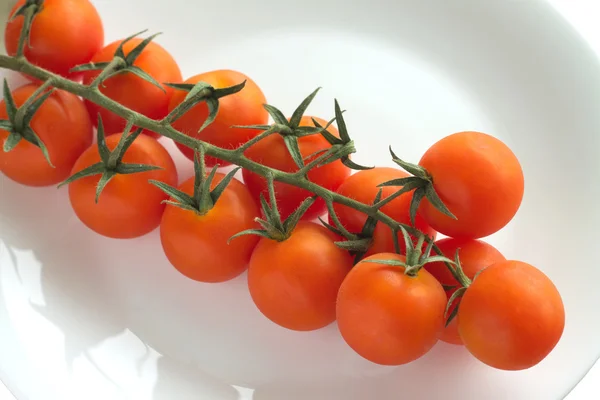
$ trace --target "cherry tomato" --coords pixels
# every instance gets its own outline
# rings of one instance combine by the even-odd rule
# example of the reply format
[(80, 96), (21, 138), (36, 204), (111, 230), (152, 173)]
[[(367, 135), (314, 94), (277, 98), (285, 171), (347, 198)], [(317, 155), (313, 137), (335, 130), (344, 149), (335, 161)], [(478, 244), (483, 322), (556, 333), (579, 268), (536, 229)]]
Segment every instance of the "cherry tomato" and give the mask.
[[(384, 182), (409, 176), (408, 174), (398, 169), (383, 167), (377, 167), (372, 169), (359, 171), (346, 179), (337, 189), (337, 193), (365, 204), (372, 205), (379, 190), (378, 185)], [(352, 233), (360, 233), (367, 219), (367, 215), (347, 206), (334, 202), (334, 210), (343, 226)], [(411, 225), (409, 211), (413, 193), (407, 192), (382, 207), (381, 211), (398, 222)], [(373, 242), (366, 255), (395, 251), (393, 234), (388, 226), (377, 222), (373, 236)], [(418, 213), (415, 219), (415, 227), (425, 234), (435, 240), (436, 234)], [(400, 190), (396, 187), (382, 187), (382, 200)], [(402, 233), (398, 233), (399, 243), (402, 254), (406, 251)], [(329, 223), (335, 226), (330, 214)]]
[[(177, 173), (174, 162), (165, 148), (156, 140), (147, 136), (139, 135), (123, 156), (123, 163), (158, 165), (161, 169), (131, 174), (118, 174), (109, 181), (100, 195), (98, 203), (95, 203), (96, 188), (101, 176), (95, 175), (76, 180), (69, 184), (69, 195), (71, 204), (77, 216), (87, 227), (104, 236), (121, 239), (138, 237), (150, 232), (159, 226), (165, 206), (162, 202), (169, 198), (164, 192), (147, 181), (151, 179), (161, 181), (171, 186), (177, 185)], [(92, 146), (85, 151), (74, 165), (72, 173), (78, 172), (100, 161), (100, 156), (97, 146)], [(112, 151), (118, 144), (121, 134), (106, 137), (107, 147)]]
[[(160, 45), (152, 40), (137, 58), (133, 65), (140, 68), (160, 83), (164, 91), (130, 72), (121, 73), (107, 79), (100, 87), (102, 93), (123, 105), (152, 119), (159, 120), (165, 117), (168, 113), (168, 105), (174, 90), (162, 83), (172, 83), (180, 82), (182, 78), (179, 66), (171, 55)], [(101, 115), (106, 135), (121, 133), (125, 128), (126, 122), (123, 118), (87, 100), (86, 105), (96, 126), (98, 113)], [(108, 45), (94, 55), (91, 61), (95, 63), (110, 62), (114, 57), (115, 51), (123, 40), (119, 40)], [(127, 55), (144, 39), (134, 38), (123, 45), (124, 54)], [(83, 84), (91, 84), (101, 71), (88, 71), (83, 74)], [(159, 135), (145, 129), (142, 133), (157, 138)]]
[[(30, 42), (25, 44), (24, 55), (31, 63), (60, 75), (74, 79), (78, 76), (69, 73), (70, 69), (78, 65), (88, 63), (97, 51), (101, 49), (104, 43), (104, 32), (101, 19), (96, 9), (89, 0), (44, 0), (41, 11), (37, 13), (32, 23), (29, 38)], [(5, 29), (5, 46), (8, 55), (12, 56), (16, 55), (19, 40), (25, 17), (20, 16), (8, 22)], [(18, 0), (10, 12), (11, 18), (19, 8), (25, 4), (27, 0)]]
[[(240, 181), (233, 179), (228, 185), (212, 209), (203, 215), (171, 205), (167, 205), (160, 225), (161, 242), (166, 255), (172, 265), (184, 275), (192, 279), (203, 282), (222, 282), (235, 278), (247, 269), (251, 254), (260, 237), (253, 235), (245, 235), (227, 243), (230, 237), (242, 231), (258, 227), (254, 220), (259, 214), (258, 208), (247, 189)], [(178, 189), (190, 195), (194, 193), (194, 177), (183, 183)], [(217, 173), (212, 183), (212, 189), (224, 178), (225, 174)]]
[[(493, 264), (501, 261), (505, 261), (505, 257), (493, 246), (480, 240), (468, 239), (445, 238), (435, 242), (445, 257), (454, 260), (456, 252), (459, 249), (459, 257), (463, 271), (468, 278), (473, 279), (476, 274), (483, 269)], [(459, 284), (443, 262), (435, 262), (424, 265), (426, 269), (443, 285), (452, 286), (456, 286), (456, 288), (446, 291), (448, 300), (459, 287)], [(458, 331), (457, 320), (455, 317), (444, 330), (440, 339), (445, 342), (453, 344), (463, 344)], [(456, 299), (449, 310), (449, 315), (458, 303)]]
[(562, 336), (565, 322), (565, 311), (561, 296), (554, 284), (543, 272), (531, 265), (520, 261), (507, 260), (493, 264), (482, 271), (465, 292), (458, 313), (458, 330), (467, 350), (484, 363), (495, 368), (505, 370), (523, 370), (537, 365), (552, 351)]
[(288, 239), (280, 242), (265, 238), (260, 240), (251, 258), (248, 273), (248, 283), (251, 296), (258, 309), (270, 320), (281, 326), (292, 330), (303, 331), (315, 330), (327, 326), (335, 320), (335, 307), (338, 290), (344, 278), (352, 266), (352, 259), (348, 252), (339, 248), (333, 243), (340, 239), (321, 225), (306, 221), (300, 221)]
[(491, 235), (507, 225), (519, 209), (524, 194), (524, 178), (522, 169), (518, 159), (509, 147), (497, 138), (484, 133), (467, 131), (456, 133), (443, 138), (428, 149), (421, 159), (419, 164), (427, 170), (433, 180), (433, 186), (440, 198), (457, 219), (453, 219), (441, 213), (425, 198), (418, 210), (432, 228), (446, 236), (475, 239)]
[[(245, 154), (250, 159), (272, 168), (287, 172), (293, 172), (298, 171), (298, 167), (293, 160), (281, 135), (275, 134), (260, 141), (248, 149)], [(310, 181), (333, 191), (337, 189), (351, 173), (351, 169), (343, 165), (341, 161), (336, 161), (311, 170), (307, 175)], [(275, 191), (277, 195), (278, 207), (283, 219), (295, 211), (305, 199), (311, 197), (313, 194), (303, 189), (287, 184), (279, 182), (274, 182)], [(303, 137), (298, 140), (301, 155), (305, 158), (320, 151), (329, 149), (331, 146), (321, 135), (317, 134)], [(261, 193), (268, 199), (268, 188), (266, 179), (250, 171), (243, 169), (243, 178), (254, 197), (259, 202)], [(324, 200), (319, 197), (302, 217), (308, 221), (326, 213), (326, 206)], [(315, 127), (310, 116), (305, 116), (301, 119), (300, 126)], [(327, 130), (334, 135), (339, 137), (339, 132), (331, 125)], [(328, 122), (320, 118), (314, 119), (325, 127)], [(314, 158), (310, 158), (305, 161), (309, 162)]]
[[(222, 148), (233, 149), (238, 147), (260, 133), (262, 131), (250, 129), (231, 128), (235, 125), (245, 126), (250, 125), (264, 125), (268, 123), (268, 114), (263, 106), (266, 102), (266, 98), (257, 84), (249, 77), (239, 72), (230, 70), (216, 70), (192, 76), (183, 83), (194, 84), (201, 82), (205, 82), (216, 88), (223, 88), (236, 85), (246, 81), (245, 87), (239, 92), (219, 99), (219, 109), (216, 119), (200, 133), (197, 133), (209, 115), (209, 111), (205, 101), (197, 105), (172, 124), (174, 128), (190, 136), (207, 142)], [(169, 111), (171, 111), (184, 100), (188, 93), (179, 90), (174, 93), (169, 105)], [(231, 164), (223, 160), (218, 160), (212, 157), (206, 157), (206, 166), (213, 166), (217, 164), (224, 166)], [(175, 143), (185, 156), (193, 161), (194, 155), (193, 150), (188, 147)]]
[[(40, 148), (23, 139), (17, 145), (14, 149), (8, 152), (0, 151), (0, 171), (9, 178), (19, 183), (30, 186), (45, 186), (57, 184), (68, 177), (78, 157), (93, 143), (93, 128), (88, 114), (83, 103), (77, 96), (61, 90), (57, 90), (44, 101), (31, 120), (30, 126), (45, 145), (54, 168), (46, 160)], [(23, 104), (40, 86), (32, 83), (21, 87), (11, 92), (17, 107)], [(6, 105), (3, 100), (0, 104), (0, 119), (7, 119)], [(0, 143), (4, 143), (10, 133), (0, 129)]]
[(337, 301), (337, 317), (339, 329), (344, 339), (352, 349), (365, 359), (381, 365), (402, 365), (413, 361), (424, 355), (436, 344), (443, 329), (446, 295), (440, 283), (426, 270), (422, 269), (414, 276), (406, 275), (404, 267), (367, 262), (369, 260), (395, 260), (405, 262), (406, 257), (393, 253), (382, 253), (369, 256), (354, 267), (341, 285)]

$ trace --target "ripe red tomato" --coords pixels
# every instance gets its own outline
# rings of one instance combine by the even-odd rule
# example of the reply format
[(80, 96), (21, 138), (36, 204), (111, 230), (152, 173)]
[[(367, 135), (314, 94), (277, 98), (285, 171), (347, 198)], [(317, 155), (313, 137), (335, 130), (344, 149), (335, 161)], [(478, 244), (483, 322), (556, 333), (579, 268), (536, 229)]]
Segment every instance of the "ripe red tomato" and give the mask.
[(251, 258), (248, 273), (248, 285), (253, 301), (261, 312), (272, 321), (281, 326), (292, 330), (303, 331), (315, 330), (327, 326), (335, 320), (335, 307), (338, 290), (344, 278), (352, 266), (352, 259), (348, 252), (337, 247), (334, 243), (339, 238), (321, 225), (306, 221), (300, 221), (288, 239), (280, 242), (265, 238), (260, 240)]
[[(31, 121), (30, 126), (45, 145), (54, 168), (46, 160), (40, 148), (22, 139), (13, 150), (6, 152), (0, 150), (0, 171), (9, 178), (19, 183), (30, 186), (45, 186), (57, 184), (68, 177), (78, 157), (93, 143), (93, 128), (88, 114), (82, 101), (77, 96), (61, 90), (56, 90), (40, 107), (36, 112)], [(17, 107), (21, 106), (40, 86), (32, 83), (20, 87), (11, 93)], [(8, 119), (4, 99), (0, 104), (0, 119)], [(9, 135), (8, 131), (0, 130), (0, 143), (4, 144)]]
[[(298, 167), (292, 158), (281, 135), (275, 134), (264, 139), (249, 148), (245, 154), (249, 159), (275, 169), (287, 172), (298, 172)], [(333, 191), (337, 189), (351, 173), (350, 168), (344, 166), (340, 160), (311, 170), (307, 175), (310, 181)], [(286, 218), (297, 209), (304, 200), (314, 195), (303, 189), (287, 184), (279, 182), (274, 182), (274, 186), (277, 197), (277, 204), (282, 218)], [(305, 158), (319, 151), (330, 149), (331, 145), (319, 134), (299, 138), (298, 142), (301, 155)], [(244, 169), (243, 178), (254, 197), (259, 202), (261, 193), (268, 199), (268, 190), (267, 181), (264, 177)], [(326, 207), (324, 200), (319, 197), (302, 217), (307, 220), (311, 220), (325, 213)], [(315, 127), (310, 116), (305, 116), (301, 119), (300, 126)], [(327, 130), (338, 138), (340, 133), (331, 125)], [(313, 118), (323, 126), (327, 126), (327, 121), (320, 118)], [(310, 162), (312, 158), (305, 161)]]
[[(24, 55), (33, 64), (65, 77), (75, 78), (78, 76), (69, 73), (70, 69), (78, 65), (89, 62), (97, 51), (101, 49), (104, 43), (104, 32), (101, 19), (96, 9), (89, 0), (44, 0), (41, 11), (35, 16), (32, 24), (29, 38), (30, 42), (25, 44)], [(5, 29), (5, 46), (8, 55), (13, 56), (17, 53), (18, 42), (24, 22), (24, 17), (20, 16), (8, 22)], [(10, 14), (12, 16), (19, 8), (25, 4), (26, 0), (19, 0), (14, 6)]]
[[(379, 190), (378, 185), (384, 182), (409, 176), (408, 174), (398, 169), (383, 167), (377, 167), (372, 169), (359, 171), (346, 179), (337, 189), (337, 193), (369, 205), (373, 204)], [(350, 207), (336, 203), (334, 203), (334, 210), (343, 226), (352, 233), (360, 233), (367, 219), (367, 215)], [(411, 226), (409, 211), (410, 203), (413, 196), (413, 192), (407, 192), (382, 207), (381, 211), (397, 221)], [(394, 252), (394, 239), (390, 228), (385, 224), (377, 223), (373, 236), (373, 242), (366, 255), (367, 256), (378, 253)], [(415, 219), (415, 227), (425, 234), (435, 240), (436, 234), (418, 213)], [(401, 189), (396, 187), (382, 187), (382, 200)], [(399, 243), (403, 254), (406, 250), (402, 233), (398, 233)], [(335, 226), (330, 214), (329, 223)]]
[[(259, 227), (254, 220), (259, 214), (258, 208), (247, 189), (240, 181), (233, 179), (228, 185), (212, 209), (203, 215), (168, 204), (163, 215), (160, 227), (161, 241), (165, 253), (172, 265), (184, 275), (192, 279), (203, 282), (222, 282), (235, 278), (247, 269), (252, 252), (260, 237), (253, 235), (242, 236), (228, 243), (229, 238), (242, 231)], [(194, 177), (183, 183), (178, 189), (192, 196), (194, 191)], [(211, 190), (224, 178), (225, 174), (217, 173), (211, 185)]]
[[(201, 82), (205, 82), (216, 88), (223, 88), (236, 85), (246, 81), (245, 87), (239, 92), (219, 99), (219, 109), (216, 119), (200, 133), (197, 132), (203, 125), (209, 114), (208, 107), (205, 102), (199, 103), (171, 125), (176, 129), (190, 136), (207, 142), (222, 148), (235, 149), (261, 132), (257, 130), (237, 128), (231, 128), (235, 125), (263, 125), (268, 123), (268, 112), (262, 107), (266, 102), (265, 96), (257, 84), (249, 77), (239, 72), (230, 70), (216, 70), (192, 76), (183, 83), (194, 84)], [(170, 112), (183, 101), (188, 93), (177, 89), (174, 93), (169, 105)], [(206, 157), (206, 165), (211, 167), (217, 164), (224, 166), (231, 164), (223, 160), (218, 160), (212, 157)], [(177, 143), (177, 145), (186, 157), (193, 160), (194, 156), (193, 150)]]
[(407, 261), (404, 256), (392, 253), (380, 253), (368, 257), (355, 266), (341, 285), (337, 301), (337, 317), (339, 329), (344, 339), (353, 350), (369, 361), (383, 365), (399, 365), (411, 362), (426, 354), (437, 342), (443, 329), (446, 298), (443, 288), (431, 274), (422, 268), (415, 277), (407, 275), (404, 267), (367, 262), (367, 260), (390, 260)]
[(520, 206), (524, 191), (524, 178), (522, 169), (518, 159), (508, 146), (498, 139), (487, 134), (469, 131), (456, 133), (443, 138), (428, 149), (421, 159), (419, 165), (425, 168), (432, 178), (434, 188), (442, 201), (458, 219), (453, 219), (441, 213), (425, 198), (418, 211), (434, 230), (451, 237), (470, 238), (476, 239), (493, 234), (505, 226), (514, 217)]
[(524, 262), (509, 260), (494, 264), (481, 272), (464, 294), (458, 313), (458, 330), (467, 349), (478, 359), (484, 363), (495, 368), (505, 370), (523, 370), (537, 365), (552, 351), (562, 336), (565, 322), (565, 310), (560, 294), (554, 284), (543, 272)]
[[(459, 257), (463, 271), (469, 279), (473, 279), (476, 274), (483, 269), (497, 262), (505, 261), (505, 257), (493, 246), (480, 240), (445, 238), (435, 242), (445, 257), (454, 260), (456, 252), (459, 249)], [(425, 267), (442, 285), (453, 286), (457, 288), (446, 291), (448, 300), (459, 287), (459, 284), (443, 262), (435, 262), (424, 265)], [(444, 342), (461, 345), (462, 341), (458, 332), (457, 320), (455, 317), (451, 322), (444, 330), (440, 339)], [(455, 300), (449, 310), (448, 315), (453, 311), (459, 301)]]
[[(162, 83), (180, 82), (182, 78), (179, 66), (171, 55), (160, 45), (152, 40), (133, 63), (160, 83), (164, 90), (127, 71), (109, 78), (99, 87), (102, 93), (123, 105), (152, 119), (159, 120), (165, 117), (168, 113), (168, 105), (174, 90)], [(126, 122), (123, 118), (87, 100), (86, 105), (96, 126), (100, 112), (106, 135), (121, 133), (125, 128)], [(94, 55), (91, 61), (95, 63), (110, 62), (113, 58), (117, 48), (123, 40), (119, 40), (108, 45)], [(134, 38), (123, 45), (124, 54), (127, 55), (144, 39)], [(83, 75), (83, 84), (91, 84), (101, 71), (86, 71)], [(159, 135), (145, 129), (142, 133), (157, 138)]]
[[(71, 204), (78, 218), (88, 227), (99, 234), (113, 238), (132, 238), (141, 236), (150, 232), (159, 226), (165, 206), (162, 202), (169, 198), (164, 192), (147, 181), (151, 179), (163, 182), (171, 186), (177, 185), (177, 173), (174, 162), (165, 148), (155, 139), (140, 134), (123, 156), (123, 163), (158, 165), (162, 169), (131, 174), (118, 174), (112, 178), (101, 193), (98, 203), (95, 203), (96, 188), (101, 176), (95, 175), (76, 180), (69, 184), (69, 195)], [(100, 156), (97, 146), (92, 146), (85, 151), (74, 165), (72, 173), (76, 173), (100, 161)], [(112, 150), (116, 147), (122, 134), (117, 134), (106, 137), (107, 147)]]

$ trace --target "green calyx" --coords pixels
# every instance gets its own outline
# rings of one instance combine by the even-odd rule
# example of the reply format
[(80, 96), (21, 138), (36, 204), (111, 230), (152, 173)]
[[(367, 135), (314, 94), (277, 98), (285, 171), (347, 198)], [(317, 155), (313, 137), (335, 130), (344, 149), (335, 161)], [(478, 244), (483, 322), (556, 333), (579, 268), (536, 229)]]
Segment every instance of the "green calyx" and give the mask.
[[(403, 236), (406, 248), (406, 260), (405, 262), (397, 260), (366, 260), (363, 262), (378, 263), (386, 265), (404, 267), (404, 273), (409, 276), (416, 277), (421, 269), (427, 264), (434, 262), (444, 262), (452, 265), (455, 262), (442, 255), (430, 255), (434, 245), (434, 241), (430, 238), (428, 238), (422, 233), (418, 235), (417, 245), (415, 245), (411, 237), (403, 226), (399, 226)], [(423, 245), (427, 239), (428, 244), (424, 252), (423, 250)]]
[(278, 208), (275, 194), (273, 177), (270, 172), (267, 176), (269, 194), (269, 204), (261, 193), (260, 199), (264, 218), (256, 218), (255, 221), (259, 223), (262, 229), (251, 229), (240, 232), (232, 236), (229, 240), (229, 242), (238, 237), (246, 235), (256, 235), (280, 242), (284, 241), (290, 237), (293, 231), (302, 217), (318, 197), (315, 196), (305, 199), (297, 209), (289, 217), (282, 221)]
[(59, 188), (82, 178), (97, 175), (101, 175), (96, 191), (95, 202), (98, 203), (100, 195), (110, 180), (118, 174), (132, 174), (161, 169), (161, 167), (143, 164), (125, 163), (122, 160), (125, 153), (141, 133), (143, 129), (139, 128), (131, 133), (132, 123), (128, 122), (127, 126), (118, 143), (114, 150), (110, 150), (107, 145), (105, 135), (102, 119), (98, 114), (97, 143), (101, 161), (86, 168), (74, 174), (58, 185)]
[(47, 90), (51, 84), (50, 80), (41, 85), (20, 107), (16, 106), (15, 102), (6, 79), (4, 79), (3, 89), (3, 93), (8, 119), (6, 120), (0, 120), (0, 128), (10, 133), (3, 144), (3, 152), (8, 152), (14, 149), (21, 140), (25, 140), (38, 147), (39, 147), (50, 166), (54, 167), (51, 162), (47, 148), (43, 142), (31, 127), (30, 124), (35, 114), (39, 109), (48, 97), (52, 95), (55, 89)]
[(24, 16), (24, 21), (18, 42), (16, 57), (23, 57), (25, 45), (30, 43), (30, 38), (31, 26), (36, 15), (43, 10), (43, 0), (26, 0), (22, 6), (18, 8), (11, 18), (11, 21), (20, 16)]
[(450, 263), (446, 263), (447, 268), (449, 269), (453, 276), (459, 284), (459, 287), (444, 287), (445, 290), (452, 290), (458, 288), (449, 299), (445, 310), (446, 326), (448, 326), (453, 319), (457, 316), (460, 304), (460, 300), (449, 316), (448, 313), (452, 304), (463, 296), (468, 288), (472, 284), (472, 280), (465, 274), (460, 261), (459, 254), (460, 249), (457, 249), (454, 258), (454, 262)]
[[(347, 230), (340, 221), (334, 209), (332, 201), (326, 200), (328, 211), (335, 226), (332, 225), (319, 218), (320, 222), (331, 231), (345, 239), (344, 241), (340, 241), (334, 242), (337, 246), (350, 252), (354, 257), (354, 264), (358, 263), (364, 256), (372, 245), (374, 231), (378, 221), (372, 216), (368, 216), (362, 228), (360, 233), (352, 233)], [(380, 188), (374, 200), (374, 204), (380, 203), (382, 195), (382, 191)]]
[(204, 215), (210, 211), (215, 205), (233, 178), (235, 174), (240, 168), (236, 168), (230, 172), (211, 190), (211, 186), (219, 166), (215, 165), (209, 174), (206, 173), (204, 147), (200, 145), (200, 149), (195, 154), (194, 160), (195, 178), (193, 196), (186, 193), (159, 181), (153, 180), (148, 181), (162, 190), (173, 199), (163, 201), (163, 202), (195, 213), (199, 215)]
[[(340, 159), (347, 166), (354, 169), (368, 169), (350, 161), (349, 155), (356, 152), (354, 143), (349, 137), (343, 117), (343, 113), (336, 99), (335, 104), (335, 116), (324, 128), (312, 117), (312, 121), (315, 126), (300, 126), (301, 119), (321, 88), (317, 88), (302, 101), (292, 114), (289, 121), (280, 109), (268, 104), (263, 105), (273, 120), (274, 125), (233, 126), (237, 128), (257, 129), (263, 132), (239, 148), (238, 153), (242, 153), (250, 147), (264, 138), (273, 134), (279, 134), (283, 139), (289, 153), (299, 170), (296, 174), (300, 177), (305, 177), (309, 171)], [(303, 158), (299, 146), (299, 138), (317, 134), (321, 134), (332, 147), (307, 156)], [(326, 130), (335, 121), (337, 121), (341, 139), (334, 136)]]
[(195, 84), (190, 84), (166, 83), (165, 85), (176, 90), (182, 90), (188, 92), (184, 100), (163, 119), (162, 124), (170, 124), (180, 118), (192, 108), (202, 102), (206, 102), (209, 111), (209, 115), (197, 133), (202, 131), (207, 127), (214, 122), (218, 114), (219, 108), (219, 100), (224, 97), (240, 92), (245, 86), (246, 82), (245, 80), (239, 84), (223, 88), (216, 88), (205, 82), (199, 82)]
[(414, 191), (410, 206), (410, 215), (411, 223), (414, 227), (417, 211), (422, 200), (425, 198), (437, 209), (445, 215), (453, 219), (457, 219), (451, 212), (443, 202), (435, 190), (433, 183), (433, 179), (425, 168), (418, 165), (406, 162), (397, 157), (390, 146), (390, 151), (393, 161), (402, 168), (413, 176), (391, 180), (378, 185), (379, 187), (392, 186), (399, 186), (403, 188), (383, 200), (388, 202), (397, 197), (407, 192)]
[(144, 30), (126, 38), (120, 43), (115, 52), (113, 60), (109, 62), (92, 63), (80, 65), (71, 69), (71, 72), (102, 71), (95, 79), (90, 86), (97, 89), (103, 82), (112, 77), (119, 74), (129, 73), (133, 74), (157, 87), (165, 92), (164, 87), (150, 75), (140, 68), (134, 65), (136, 60), (153, 39), (157, 37), (161, 33), (157, 33), (148, 37), (141, 42), (126, 55), (123, 49), (124, 45), (136, 37), (148, 30)]

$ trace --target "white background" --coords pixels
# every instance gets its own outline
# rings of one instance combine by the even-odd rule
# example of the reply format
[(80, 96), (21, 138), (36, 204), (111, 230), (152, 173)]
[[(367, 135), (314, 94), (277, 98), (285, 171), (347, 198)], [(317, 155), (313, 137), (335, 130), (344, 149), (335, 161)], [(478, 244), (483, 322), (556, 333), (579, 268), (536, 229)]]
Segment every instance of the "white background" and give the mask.
[[(512, 1), (516, 2), (531, 1), (547, 1), (553, 4), (572, 24), (600, 57), (600, 25), (598, 21), (600, 17), (600, 2), (597, 0), (486, 0), (489, 1)], [(567, 398), (567, 400), (587, 400), (600, 398), (600, 364), (597, 364), (572, 393)], [(6, 388), (0, 382), (0, 400), (5, 400), (14, 399)], [(2, 8), (9, 7), (10, 0), (0, 0)]]

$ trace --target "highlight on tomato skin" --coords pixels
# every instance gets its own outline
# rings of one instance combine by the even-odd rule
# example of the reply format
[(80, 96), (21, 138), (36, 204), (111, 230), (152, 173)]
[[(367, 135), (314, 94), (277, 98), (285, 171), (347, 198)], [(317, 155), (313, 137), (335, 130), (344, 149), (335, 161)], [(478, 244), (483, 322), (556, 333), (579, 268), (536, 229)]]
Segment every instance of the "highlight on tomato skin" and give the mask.
[[(246, 271), (252, 253), (259, 240), (258, 236), (246, 235), (228, 243), (229, 238), (240, 231), (259, 228), (254, 219), (259, 216), (259, 210), (248, 190), (242, 182), (234, 178), (227, 186), (212, 208), (203, 215), (196, 212), (168, 204), (163, 214), (160, 227), (160, 235), (162, 247), (169, 261), (180, 273), (189, 278), (200, 282), (211, 283), (223, 282), (233, 279)], [(194, 177), (180, 184), (179, 190), (191, 196), (194, 191)], [(222, 181), (225, 175), (218, 172), (211, 183), (211, 190)]]
[[(104, 30), (102, 20), (95, 7), (89, 0), (44, 0), (42, 9), (38, 12), (33, 21), (29, 38), (30, 44), (25, 43), (24, 52), (25, 57), (33, 64), (65, 77), (75, 80), (79, 80), (80, 74), (69, 73), (74, 66), (89, 62), (95, 54), (101, 49), (104, 43)], [(16, 55), (19, 39), (24, 22), (24, 16), (18, 16), (11, 21), (10, 17), (5, 27), (5, 34), (4, 38), (7, 54), (12, 56)], [(18, 0), (10, 12), (11, 17), (25, 4), (27, 0)], [(36, 80), (24, 75), (30, 79)]]
[(522, 167), (515, 153), (501, 140), (486, 133), (466, 131), (449, 135), (435, 143), (423, 154), (419, 164), (430, 176), (435, 190), (439, 197), (456, 219), (443, 214), (426, 198), (420, 203), (419, 212), (434, 230), (449, 237), (477, 239), (491, 235), (506, 226), (513, 218), (520, 207), (524, 193), (524, 177)]
[[(268, 121), (268, 113), (263, 106), (266, 102), (265, 95), (257, 83), (248, 76), (240, 72), (234, 70), (220, 69), (197, 74), (186, 79), (183, 83), (188, 84), (196, 84), (200, 82), (205, 82), (218, 89), (237, 85), (246, 81), (244, 88), (239, 92), (219, 99), (219, 111), (214, 121), (199, 133), (197, 133), (210, 113), (206, 102), (199, 103), (172, 124), (175, 129), (187, 135), (225, 149), (234, 149), (256, 136), (262, 131), (254, 129), (237, 128), (233, 126), (265, 125)], [(188, 93), (181, 90), (175, 90), (168, 104), (168, 112), (173, 111), (179, 104), (183, 102)], [(208, 156), (205, 161), (208, 168), (218, 164), (223, 167), (229, 165), (228, 162)], [(192, 161), (194, 157), (193, 150), (186, 146), (176, 143), (180, 151)]]
[[(162, 169), (130, 174), (118, 174), (110, 180), (98, 198), (98, 203), (95, 202), (96, 191), (101, 175), (88, 176), (70, 183), (68, 187), (69, 199), (76, 215), (83, 224), (100, 235), (117, 239), (129, 239), (139, 237), (149, 233), (159, 226), (165, 206), (163, 202), (168, 196), (148, 181), (152, 179), (172, 185), (177, 185), (178, 174), (174, 163), (169, 153), (157, 140), (145, 135), (139, 135), (123, 156), (123, 162), (133, 164), (147, 164), (159, 167)], [(72, 174), (79, 172), (101, 160), (98, 147), (93, 145), (81, 155), (73, 167)], [(106, 137), (106, 144), (111, 151), (115, 149), (122, 135), (116, 134)]]
[[(93, 143), (93, 126), (82, 100), (77, 96), (62, 90), (55, 90), (41, 105), (31, 119), (30, 126), (44, 144), (47, 149), (52, 166), (48, 161), (39, 147), (23, 139), (10, 151), (3, 151), (2, 148), (9, 136), (9, 132), (0, 129), (0, 172), (12, 180), (25, 186), (40, 187), (58, 184), (69, 176), (72, 168), (78, 158)], [(16, 89), (11, 92), (16, 106), (20, 108), (42, 85), (35, 83), (28, 83)], [(6, 103), (3, 99), (0, 103), (0, 120), (8, 120)]]
[[(460, 263), (464, 273), (469, 279), (473, 279), (477, 273), (489, 266), (498, 262), (505, 261), (506, 259), (501, 252), (491, 245), (481, 240), (467, 239), (444, 238), (435, 242), (435, 243), (443, 255), (448, 258), (454, 260), (458, 250)], [(461, 285), (454, 277), (444, 262), (433, 262), (425, 265), (425, 269), (429, 272), (443, 285), (455, 288), (446, 290), (448, 301)], [(458, 330), (457, 320), (455, 317), (445, 329), (439, 339), (449, 344), (463, 345)], [(459, 299), (453, 301), (452, 305), (447, 311), (449, 316), (459, 303)]]
[(565, 310), (561, 296), (553, 282), (542, 271), (527, 263), (513, 260), (507, 260), (493, 264), (482, 271), (468, 288), (462, 298), (458, 314), (458, 330), (467, 350), (480, 361), (496, 369), (515, 371), (528, 369), (535, 366), (544, 360), (557, 345), (563, 334), (565, 323)]
[(387, 265), (373, 261), (386, 260), (406, 262), (406, 256), (391, 253), (379, 253), (367, 257), (354, 267), (341, 285), (337, 300), (337, 319), (339, 331), (346, 342), (354, 351), (364, 358), (376, 364), (391, 366), (403, 365), (416, 360), (429, 352), (438, 341), (444, 325), (444, 313), (446, 305), (446, 295), (440, 283), (428, 272), (424, 269), (419, 270), (416, 276), (406, 275), (404, 267)]

